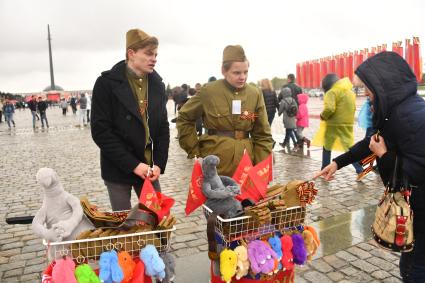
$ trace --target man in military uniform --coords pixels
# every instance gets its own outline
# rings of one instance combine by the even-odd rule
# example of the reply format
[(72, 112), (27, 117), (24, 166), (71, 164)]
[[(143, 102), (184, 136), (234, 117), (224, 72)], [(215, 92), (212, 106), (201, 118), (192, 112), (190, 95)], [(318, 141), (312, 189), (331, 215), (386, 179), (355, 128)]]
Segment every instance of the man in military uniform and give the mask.
[(132, 187), (140, 196), (140, 189), (145, 179), (150, 178), (156, 190), (160, 190), (158, 179), (160, 174), (164, 172), (167, 161), (170, 136), (166, 109), (167, 97), (162, 79), (154, 69), (157, 59), (158, 40), (139, 29), (132, 29), (127, 32), (126, 39), (126, 59), (117, 63), (111, 70), (103, 72), (97, 80), (93, 89), (91, 119), (92, 138), (99, 147), (101, 152), (101, 173), (108, 190), (111, 204), (113, 210), (125, 210), (131, 208), (131, 193)]
[[(249, 63), (241, 46), (226, 46), (223, 52), (222, 74), (225, 78), (209, 83), (202, 87), (199, 94), (193, 97), (181, 108), (177, 121), (178, 136), (180, 145), (188, 154), (188, 158), (199, 157), (204, 157), (211, 154), (217, 155), (221, 159), (218, 169), (218, 174), (232, 176), (242, 156), (245, 148), (255, 163), (259, 163), (271, 153), (273, 141), (262, 94), (259, 89), (246, 83), (249, 67)], [(198, 138), (195, 127), (195, 121), (201, 116), (207, 132)]]

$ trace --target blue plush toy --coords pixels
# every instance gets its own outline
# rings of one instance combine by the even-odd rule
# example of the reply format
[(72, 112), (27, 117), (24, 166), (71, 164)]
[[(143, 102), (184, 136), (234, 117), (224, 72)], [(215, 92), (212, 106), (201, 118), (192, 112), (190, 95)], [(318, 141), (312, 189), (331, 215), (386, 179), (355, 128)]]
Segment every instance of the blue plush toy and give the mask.
[(163, 261), (159, 255), (157, 250), (156, 250), (155, 246), (151, 245), (146, 245), (140, 252), (140, 258), (143, 262), (145, 265), (145, 273), (150, 276), (159, 279), (161, 282), (165, 277), (165, 265)]
[(270, 245), (277, 255), (278, 257), (279, 262), (278, 269), (281, 270), (282, 270), (282, 266), (283, 268), (281, 261), (283, 254), (282, 249), (281, 242), (280, 238), (276, 235), (274, 235), (274, 236), (268, 239), (268, 241)]
[(103, 252), (100, 256), (99, 265), (100, 272), (99, 270), (99, 278), (105, 283), (114, 283), (121, 282), (124, 278), (124, 276), (118, 262), (118, 256), (116, 250), (112, 250), (110, 251)]

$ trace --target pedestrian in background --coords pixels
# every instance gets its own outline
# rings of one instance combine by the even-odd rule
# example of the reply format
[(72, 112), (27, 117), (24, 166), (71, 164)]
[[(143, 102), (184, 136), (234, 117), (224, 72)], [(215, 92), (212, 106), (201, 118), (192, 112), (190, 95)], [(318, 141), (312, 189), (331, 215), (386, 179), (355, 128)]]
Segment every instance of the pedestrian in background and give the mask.
[(63, 98), (62, 97), (60, 104), (60, 108), (61, 106), (63, 116), (66, 116), (67, 111), (68, 107), (68, 105), (67, 101)]
[(48, 105), (46, 101), (43, 101), (41, 96), (38, 97), (37, 108), (39, 115), (40, 113), (40, 118), (42, 126), (43, 129), (44, 127), (44, 122), (46, 123), (46, 127), (49, 128), (49, 126), (47, 118), (46, 111), (48, 107)]
[(39, 120), (39, 118), (37, 114), (37, 103), (36, 96), (34, 95), (32, 95), (31, 99), (28, 103), (28, 107), (30, 110), (32, 115), (33, 129), (37, 128), (36, 127), (36, 120)]
[(81, 93), (80, 96), (80, 98), (78, 102), (80, 107), (80, 127), (83, 127), (87, 125), (87, 99), (85, 93)]
[(271, 82), (269, 79), (262, 79), (260, 83), (261, 88), (267, 113), (269, 125), (271, 126), (277, 110), (279, 106), (278, 100), (275, 92), (273, 89)]
[(8, 125), (9, 129), (11, 129), (11, 122), (13, 125), (13, 127), (15, 127), (15, 123), (13, 117), (15, 111), (14, 110), (14, 106), (10, 101), (7, 97), (5, 103), (3, 107), (3, 111), (5, 116), (5, 119)]
[[(314, 145), (323, 147), (322, 156), (322, 169), (331, 163), (331, 154), (332, 150), (347, 152), (354, 143), (354, 117), (356, 108), (355, 99), (355, 95), (352, 89), (353, 86), (348, 77), (341, 79), (334, 73), (330, 73), (325, 76), (322, 81), (322, 87), (325, 93), (324, 98), (324, 108), (320, 115), (321, 123), (318, 131), (313, 140)], [(352, 163), (358, 175), (364, 170), (358, 163)]]
[(298, 111), (298, 107), (296, 101), (292, 96), (291, 89), (287, 87), (282, 87), (280, 94), (282, 98), (280, 102), (279, 107), (278, 115), (283, 117), (283, 122), (285, 129), (285, 137), (282, 143), (279, 143), (282, 148), (290, 148), (290, 138), (293, 142), (294, 146), (297, 144), (296, 133), (296, 115)]
[(87, 106), (86, 110), (87, 114), (87, 123), (90, 123), (90, 118), (91, 102), (91, 96), (87, 93), (86, 92)]
[(3, 103), (3, 97), (0, 97), (0, 123), (2, 123), (3, 109), (4, 104)]
[(299, 105), (297, 115), (296, 114), (297, 138), (298, 142), (296, 148), (302, 150), (305, 143), (306, 144), (308, 149), (310, 146), (311, 141), (307, 138), (304, 136), (303, 132), (305, 128), (309, 127), (309, 114), (307, 105), (309, 97), (307, 94), (302, 93), (297, 95)]

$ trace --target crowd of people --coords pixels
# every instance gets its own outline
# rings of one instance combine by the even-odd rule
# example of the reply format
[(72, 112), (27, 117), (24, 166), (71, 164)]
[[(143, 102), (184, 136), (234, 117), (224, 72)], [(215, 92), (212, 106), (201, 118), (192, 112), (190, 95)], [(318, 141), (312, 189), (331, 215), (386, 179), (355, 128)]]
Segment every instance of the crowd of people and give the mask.
[[(403, 58), (396, 53), (384, 51), (368, 59), (357, 68), (355, 78), (351, 81), (331, 73), (324, 76), (322, 83), (324, 107), (320, 114), (320, 127), (311, 140), (304, 135), (304, 129), (309, 127), (308, 95), (297, 85), (294, 74), (287, 75), (287, 83), (277, 90), (273, 89), (271, 81), (267, 79), (260, 80), (260, 88), (247, 83), (250, 64), (243, 48), (239, 45), (229, 45), (224, 48), (221, 64), (222, 79), (211, 78), (203, 86), (199, 83), (192, 89), (186, 83), (173, 90), (174, 111), (178, 142), (189, 158), (204, 157), (213, 153), (221, 159), (217, 167), (219, 175), (231, 176), (246, 151), (255, 165), (270, 155), (276, 144), (272, 136), (271, 127), (277, 114), (282, 120), (285, 130), (285, 138), (278, 144), (284, 149), (298, 151), (311, 144), (322, 148), (322, 166), (314, 178), (322, 177), (326, 180), (331, 180), (337, 170), (352, 163), (360, 179), (362, 171), (359, 161), (373, 152), (377, 157), (377, 171), (386, 185), (393, 169), (395, 157), (402, 159), (402, 171), (411, 184), (411, 201), (414, 214), (414, 226), (415, 246), (413, 252), (403, 253), (400, 262), (400, 272), (405, 282), (425, 282), (425, 226), (421, 220), (425, 215), (425, 207), (421, 205), (425, 195), (425, 150), (421, 143), (425, 133), (425, 101), (418, 96), (416, 78)], [(162, 79), (155, 70), (159, 43), (158, 39), (139, 29), (132, 29), (126, 33), (126, 58), (99, 76), (94, 85), (92, 97), (82, 93), (79, 98), (72, 97), (69, 102), (61, 99), (60, 106), (65, 117), (69, 106), (75, 116), (79, 105), (80, 125), (84, 128), (90, 121), (92, 138), (100, 150), (101, 175), (107, 189), (113, 211), (131, 209), (131, 190), (140, 196), (142, 186), (146, 179), (150, 180), (155, 190), (161, 191), (160, 176), (166, 169), (170, 139), (170, 130), (166, 106), (168, 99)], [(367, 99), (359, 113), (359, 125), (366, 130), (365, 138), (354, 145), (354, 129), (356, 108), (354, 88), (364, 88)], [(38, 119), (43, 126), (49, 127), (46, 102), (40, 97), (33, 96), (29, 104), (34, 130)], [(14, 107), (7, 98), (0, 106), (9, 128), (16, 126), (13, 117)], [(332, 160), (331, 151), (345, 152)]]

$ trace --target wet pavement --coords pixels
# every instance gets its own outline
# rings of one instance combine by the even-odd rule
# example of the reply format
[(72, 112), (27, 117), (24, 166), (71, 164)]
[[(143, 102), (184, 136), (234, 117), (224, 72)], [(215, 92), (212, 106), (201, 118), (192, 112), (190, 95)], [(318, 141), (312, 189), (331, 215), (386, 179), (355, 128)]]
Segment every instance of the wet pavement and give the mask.
[[(87, 195), (90, 201), (105, 209), (110, 209), (107, 191), (100, 176), (99, 159), (99, 150), (92, 140), (89, 129), (76, 127), (79, 115), (62, 117), (60, 108), (50, 108), (47, 113), (50, 124), (49, 130), (38, 129), (33, 132), (30, 112), (17, 110), (15, 116), (17, 127), (10, 132), (4, 122), (0, 124), (0, 141), (2, 152), (0, 167), (0, 196), (3, 204), (0, 208), (0, 214), (2, 218), (15, 216), (34, 215), (41, 205), (41, 190), (35, 181), (35, 174), (40, 167), (51, 167), (57, 171), (65, 189), (77, 197)], [(335, 180), (329, 183), (321, 180), (317, 182), (319, 192), (314, 204), (309, 207), (306, 221), (318, 228), (322, 242), (320, 252), (311, 263), (297, 269), (296, 282), (400, 282), (398, 271), (398, 255), (376, 248), (370, 238), (370, 223), (373, 218), (374, 207), (383, 190), (379, 177), (371, 173), (361, 182), (355, 182), (356, 174), (351, 166), (339, 171)], [(208, 282), (208, 258), (205, 253), (207, 249), (205, 220), (199, 209), (188, 217), (184, 216), (184, 209), (192, 166), (192, 162), (178, 146), (175, 125), (171, 124), (170, 156), (165, 175), (161, 175), (161, 185), (164, 193), (174, 197), (176, 202), (173, 212), (179, 220), (172, 241), (172, 251), (178, 258), (179, 273), (176, 282)], [(34, 235), (28, 225), (7, 225), (4, 220), (0, 222), (0, 282), (39, 282), (39, 273), (46, 265), (46, 251), (40, 240)], [(276, 183), (283, 183), (295, 178), (308, 179), (321, 167), (321, 149), (313, 147), (301, 154), (293, 152), (282, 152), (280, 147), (276, 146), (274, 153), (275, 166), (274, 170)], [(278, 143), (283, 139), (284, 130), (280, 118), (276, 117), (273, 123), (272, 130), (275, 139)], [(316, 117), (320, 111), (322, 102), (318, 99), (311, 99), (309, 105), (311, 117)], [(318, 126), (319, 119), (310, 119), (311, 127), (305, 130), (305, 136), (312, 137)], [(355, 134), (357, 141), (363, 137), (364, 131), (356, 127)], [(172, 101), (169, 105), (169, 119), (174, 117)], [(191, 265), (187, 263), (197, 264), (192, 273), (185, 272)], [(133, 204), (138, 200), (133, 193)], [(359, 99), (358, 106), (363, 102)]]

